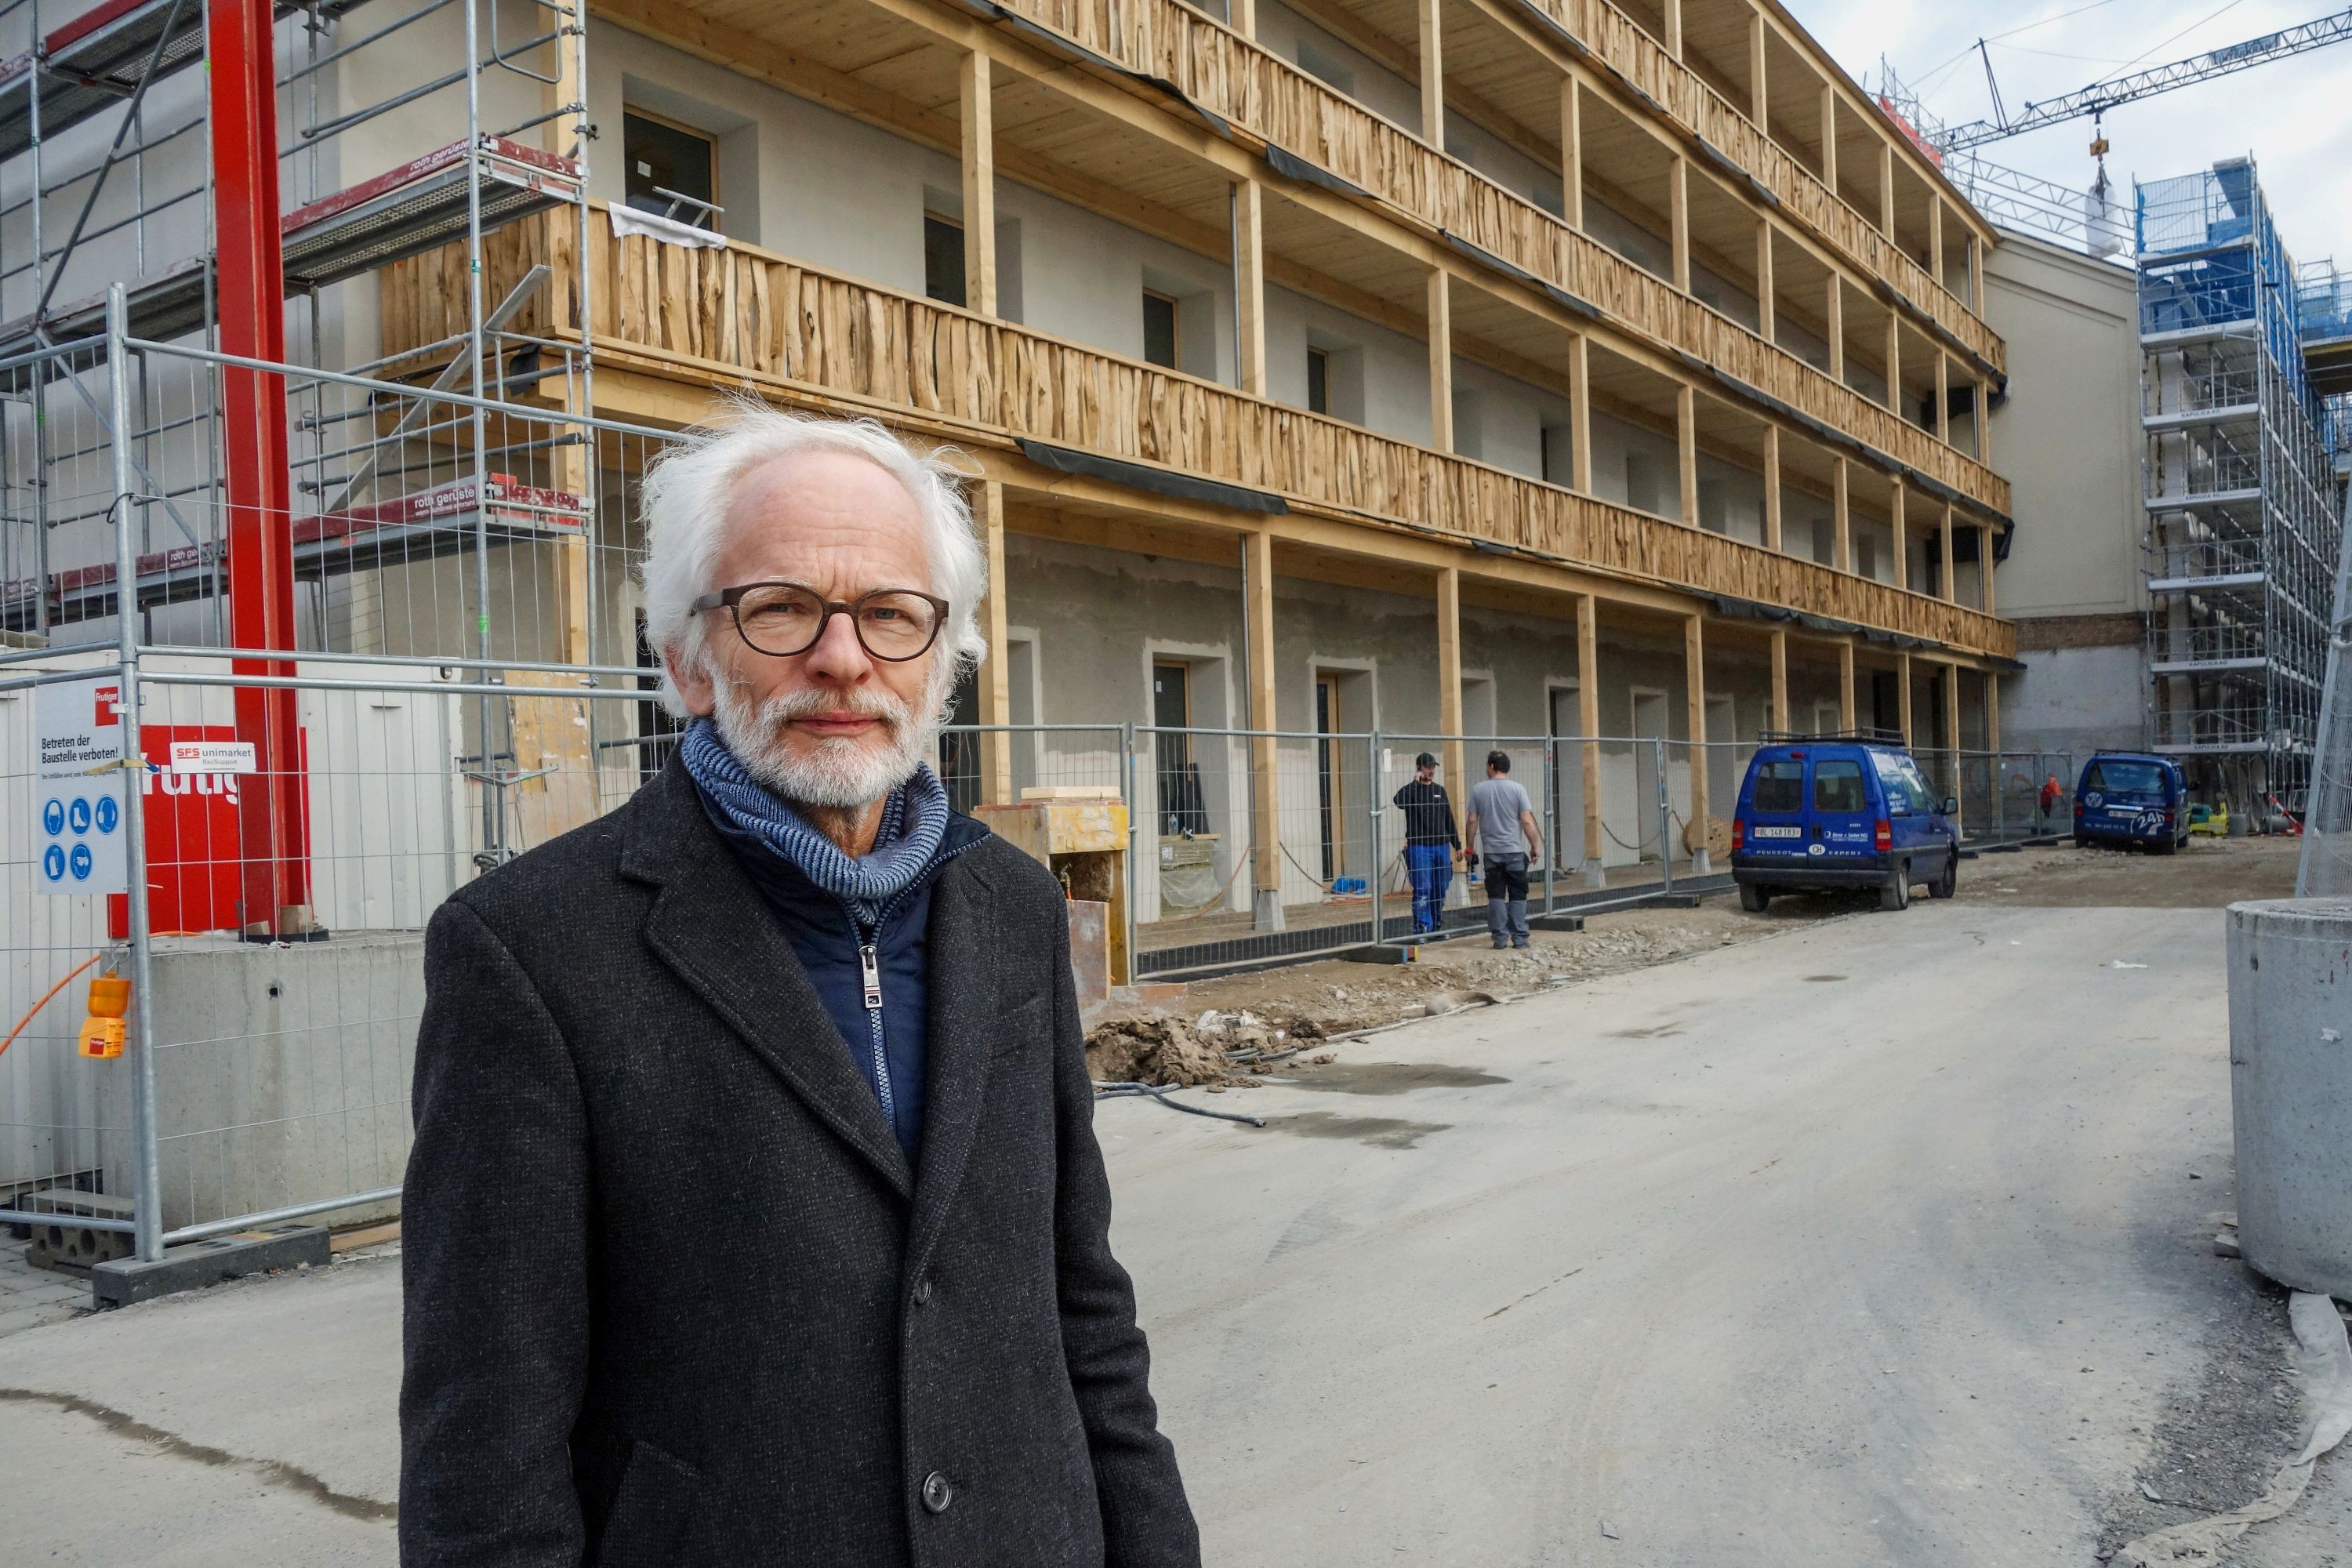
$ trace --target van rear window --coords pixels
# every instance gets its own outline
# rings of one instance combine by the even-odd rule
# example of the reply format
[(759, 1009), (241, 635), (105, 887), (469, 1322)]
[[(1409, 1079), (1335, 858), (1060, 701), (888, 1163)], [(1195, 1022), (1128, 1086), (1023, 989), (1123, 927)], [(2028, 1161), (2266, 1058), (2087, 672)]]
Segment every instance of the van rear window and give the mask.
[(1796, 813), (1802, 809), (1804, 763), (1794, 761), (1779, 761), (1760, 763), (1753, 790), (1752, 805), (1757, 812)]
[(1822, 760), (1814, 764), (1813, 805), (1815, 810), (1861, 814), (1870, 809), (1859, 763), (1848, 760)]
[(2109, 760), (2091, 763), (2086, 772), (2083, 786), (2087, 790), (2132, 795), (2162, 795), (2167, 787), (2163, 771), (2158, 763)]

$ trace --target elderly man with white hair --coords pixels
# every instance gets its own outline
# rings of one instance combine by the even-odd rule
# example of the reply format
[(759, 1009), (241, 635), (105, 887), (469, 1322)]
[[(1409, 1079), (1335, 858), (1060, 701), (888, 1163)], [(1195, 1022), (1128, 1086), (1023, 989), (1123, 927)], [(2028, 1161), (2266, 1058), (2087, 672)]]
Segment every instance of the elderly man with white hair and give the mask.
[(625, 806), (489, 873), (451, 897), (430, 923), (404, 1224), (405, 1302), (400, 1540), (406, 1568), (806, 1563), (811, 1568), (1194, 1568), (1200, 1545), (1170, 1444), (1159, 1432), (1130, 1282), (1108, 1249), (1109, 1188), (1094, 1133), (1061, 890), (1045, 868), (953, 811), (924, 757), (960, 668), (982, 654), (974, 622), (985, 566), (952, 473), (871, 423), (829, 423), (750, 406), (671, 451), (645, 480), (646, 622), (686, 727), (672, 762)]

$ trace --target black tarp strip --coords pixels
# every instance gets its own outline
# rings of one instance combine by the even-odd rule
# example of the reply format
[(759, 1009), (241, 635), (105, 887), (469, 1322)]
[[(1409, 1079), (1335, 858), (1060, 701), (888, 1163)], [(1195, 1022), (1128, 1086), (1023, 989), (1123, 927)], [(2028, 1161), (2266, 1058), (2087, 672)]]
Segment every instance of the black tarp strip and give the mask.
[(1545, 280), (1541, 285), (1545, 293), (1566, 309), (1589, 320), (1599, 321), (1602, 319), (1602, 312), (1598, 307)]
[(1372, 199), (1372, 193), (1324, 168), (1269, 142), (1265, 148), (1268, 163), (1280, 174), (1360, 198)]
[(1440, 230), (1449, 246), (1457, 251), (1517, 281), (1531, 287), (1541, 287), (1542, 280), (1496, 255), (1463, 238), (1450, 231)]
[(1776, 210), (1781, 205), (1780, 198), (1773, 192), (1757, 176), (1743, 171), (1743, 176), (1756, 198)]
[(1746, 179), (1748, 172), (1727, 153), (1702, 136), (1694, 134), (1691, 139), (1704, 158), (1735, 177)]
[(1150, 493), (1198, 501), (1240, 510), (1278, 514), (1288, 512), (1286, 501), (1278, 494), (1203, 479), (1143, 465), (1016, 437), (1023, 455), (1038, 465), (1055, 471), (1101, 479)]

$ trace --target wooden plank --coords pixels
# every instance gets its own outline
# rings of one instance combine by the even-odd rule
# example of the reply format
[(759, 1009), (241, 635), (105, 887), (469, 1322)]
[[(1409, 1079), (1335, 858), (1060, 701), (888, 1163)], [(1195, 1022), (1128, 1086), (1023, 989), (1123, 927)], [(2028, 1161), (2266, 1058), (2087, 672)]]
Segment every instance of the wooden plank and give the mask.
[(961, 155), (963, 210), (966, 306), (984, 317), (999, 314), (995, 206), (995, 156), (991, 57), (977, 50), (965, 52), (960, 62)]
[(1579, 723), (1582, 736), (1583, 869), (1589, 882), (1600, 882), (1603, 859), (1603, 837), (1599, 696), (1601, 681), (1598, 660), (1597, 601), (1591, 594), (1577, 596), (1579, 698)]

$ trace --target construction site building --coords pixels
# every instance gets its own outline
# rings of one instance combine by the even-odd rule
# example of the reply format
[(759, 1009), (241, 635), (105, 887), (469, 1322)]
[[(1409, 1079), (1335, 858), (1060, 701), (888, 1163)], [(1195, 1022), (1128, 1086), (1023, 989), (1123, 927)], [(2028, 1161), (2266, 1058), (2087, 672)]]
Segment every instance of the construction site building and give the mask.
[(2326, 662), (2343, 514), (2337, 438), (2326, 395), (2306, 362), (2305, 303), (2312, 305), (2311, 332), (2326, 363), (2331, 339), (2344, 336), (2341, 303), (2323, 275), (2309, 290), (2282, 241), (2251, 158), (2233, 158), (2194, 174), (2137, 185), (2136, 225), (2143, 407), (2150, 743), (2194, 762), (2203, 785), (2245, 804), (2269, 797), (2299, 811), (2308, 784)]

